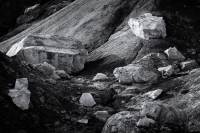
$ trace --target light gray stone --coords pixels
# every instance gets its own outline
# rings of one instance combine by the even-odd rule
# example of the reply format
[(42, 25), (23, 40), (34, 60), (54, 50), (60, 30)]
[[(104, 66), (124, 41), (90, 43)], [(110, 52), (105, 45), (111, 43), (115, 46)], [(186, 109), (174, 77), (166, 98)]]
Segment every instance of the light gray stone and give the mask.
[(148, 40), (150, 38), (159, 38), (163, 37), (162, 38), (166, 37), (166, 32), (165, 23), (162, 17), (151, 16), (153, 15), (150, 13), (146, 13), (142, 15), (137, 18), (131, 18), (128, 22), (129, 26), (130, 26), (133, 33), (137, 36), (143, 39), (147, 39)]
[(95, 77), (94, 76), (93, 81), (98, 81), (107, 80), (108, 79), (107, 75), (106, 75), (102, 73), (97, 73)]
[(81, 97), (80, 98), (79, 103), (80, 101), (80, 105), (88, 107), (91, 107), (95, 105), (96, 103), (93, 97), (90, 93), (83, 93)]
[(185, 71), (183, 70), (189, 70), (199, 67), (199, 66), (196, 60), (188, 60), (190, 61), (185, 61), (180, 63), (179, 66), (180, 64), (181, 70)]
[(19, 78), (21, 79), (16, 79), (15, 87), (14, 89), (10, 89), (8, 94), (12, 99), (12, 100), (16, 105), (18, 107), (22, 109), (23, 110), (27, 110), (29, 108), (30, 98), (31, 92), (27, 89), (28, 87), (28, 82), (27, 78)]

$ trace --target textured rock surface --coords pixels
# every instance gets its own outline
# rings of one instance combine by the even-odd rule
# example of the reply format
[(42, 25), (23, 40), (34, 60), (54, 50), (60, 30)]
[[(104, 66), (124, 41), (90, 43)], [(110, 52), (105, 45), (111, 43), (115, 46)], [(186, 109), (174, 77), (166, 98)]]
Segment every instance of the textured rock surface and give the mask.
[(109, 116), (108, 111), (98, 111), (94, 113), (95, 117), (100, 120), (102, 121), (106, 121), (107, 120)]
[(102, 131), (102, 133), (137, 133), (136, 130), (137, 132), (136, 125), (137, 120), (138, 122), (138, 117), (134, 112), (124, 111), (122, 112), (118, 112), (120, 113), (115, 114), (108, 119)]
[(133, 33), (137, 36), (143, 39), (155, 38), (162, 38), (166, 37), (166, 30), (165, 23), (162, 17), (151, 16), (153, 15), (150, 13), (146, 13), (136, 18), (131, 18), (128, 22), (129, 26), (130, 26)]
[(51, 64), (58, 69), (62, 69), (66, 71), (68, 73), (74, 73), (78, 72), (84, 68), (85, 61), (86, 55), (87, 57), (87, 52), (84, 48), (79, 41), (69, 38), (61, 37), (57, 36), (39, 35), (29, 35), (18, 43), (17, 43), (11, 47), (11, 48), (6, 54), (11, 57), (12, 56), (17, 55), (20, 60), (26, 61), (35, 64), (46, 62), (50, 64)]
[(168, 128), (171, 129), (171, 132), (180, 132), (187, 133), (188, 131), (188, 125), (189, 121), (188, 116), (185, 111), (180, 110), (165, 104), (163, 104), (156, 102), (148, 102), (143, 104), (141, 113), (144, 114), (146, 114), (146, 116), (152, 119), (159, 124), (159, 126), (163, 125), (163, 126)]
[(157, 82), (157, 81), (159, 77), (159, 75), (157, 71), (153, 69), (148, 69), (144, 67), (135, 65), (133, 64), (129, 64), (131, 65), (128, 65), (124, 67), (119, 67), (114, 69), (113, 73), (116, 78), (120, 80), (118, 81), (123, 84), (136, 83), (153, 83)]
[(75, 1), (66, 7), (47, 18), (41, 21), (22, 32), (16, 36), (0, 44), (0, 45), (4, 47), (1, 51), (6, 52), (8, 51), (9, 47), (18, 42), (22, 39), (29, 34), (36, 33), (55, 35), (58, 35), (68, 37), (72, 37), (82, 41), (83, 45), (85, 45), (90, 51), (106, 42), (115, 29), (132, 10), (134, 7), (137, 1), (133, 0), (119, 0), (115, 1), (109, 0), (108, 1), (102, 0), (93, 0), (85, 2), (85, 0), (78, 0), (80, 1)]
[(16, 79), (15, 88), (10, 90), (9, 91), (8, 95), (12, 98), (13, 102), (15, 103), (17, 107), (21, 108), (23, 110), (27, 110), (29, 108), (30, 98), (31, 92), (27, 89), (28, 87), (28, 82), (27, 78), (23, 78), (19, 79)]

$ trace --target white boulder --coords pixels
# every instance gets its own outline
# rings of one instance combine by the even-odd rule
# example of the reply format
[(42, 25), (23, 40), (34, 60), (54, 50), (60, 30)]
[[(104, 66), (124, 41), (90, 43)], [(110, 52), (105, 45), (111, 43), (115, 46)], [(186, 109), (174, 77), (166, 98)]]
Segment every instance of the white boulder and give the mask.
[(30, 98), (31, 92), (27, 89), (28, 87), (28, 82), (27, 78), (19, 78), (21, 79), (16, 79), (15, 87), (14, 89), (10, 89), (8, 94), (12, 99), (12, 100), (16, 105), (18, 107), (22, 109), (23, 110), (25, 110), (29, 108)]
[(83, 93), (81, 97), (80, 98), (79, 103), (80, 101), (80, 105), (88, 107), (91, 107), (95, 105), (96, 103), (93, 97), (90, 93)]
[(94, 76), (93, 81), (98, 81), (107, 80), (108, 79), (107, 75), (106, 75), (102, 73), (97, 73), (95, 77)]
[(166, 33), (165, 22), (164, 23), (163, 17), (152, 16), (152, 14), (150, 13), (146, 13), (136, 18), (130, 18), (130, 21), (129, 19), (128, 23), (133, 33), (137, 36), (143, 39), (155, 38), (162, 38), (166, 37)]
[(169, 59), (180, 61), (185, 61), (186, 58), (174, 47), (170, 47), (170, 48), (164, 51), (167, 55)]

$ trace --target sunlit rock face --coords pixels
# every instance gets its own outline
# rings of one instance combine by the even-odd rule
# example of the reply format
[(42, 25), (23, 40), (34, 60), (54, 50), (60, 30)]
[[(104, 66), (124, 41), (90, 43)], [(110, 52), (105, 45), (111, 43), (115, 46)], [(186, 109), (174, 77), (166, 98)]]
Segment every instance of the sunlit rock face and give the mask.
[(11, 56), (15, 56), (15, 55), (23, 61), (26, 61), (35, 64), (46, 62), (52, 65), (58, 69), (64, 70), (68, 73), (74, 73), (78, 72), (84, 68), (85, 61), (85, 57), (86, 59), (88, 53), (79, 41), (71, 38), (67, 38), (58, 36), (38, 35), (29, 35), (23, 39), (18, 43), (17, 43), (10, 48), (10, 49), (6, 54), (11, 57)]
[(137, 36), (143, 39), (147, 39), (148, 40), (150, 38), (162, 38), (166, 37), (166, 32), (165, 23), (162, 17), (151, 16), (153, 15), (151, 13), (147, 13), (142, 15), (137, 18), (131, 18), (128, 22), (128, 23), (131, 28), (133, 33)]
[(91, 107), (95, 105), (96, 103), (93, 97), (90, 93), (83, 93), (79, 101), (80, 103), (80, 105), (88, 107)]
[(19, 78), (21, 79), (16, 79), (15, 87), (14, 89), (10, 89), (9, 92), (9, 94), (8, 94), (12, 99), (14, 103), (15, 104), (17, 104), (15, 105), (23, 110), (25, 110), (29, 108), (30, 98), (31, 92), (27, 89), (28, 87), (28, 82), (27, 78)]

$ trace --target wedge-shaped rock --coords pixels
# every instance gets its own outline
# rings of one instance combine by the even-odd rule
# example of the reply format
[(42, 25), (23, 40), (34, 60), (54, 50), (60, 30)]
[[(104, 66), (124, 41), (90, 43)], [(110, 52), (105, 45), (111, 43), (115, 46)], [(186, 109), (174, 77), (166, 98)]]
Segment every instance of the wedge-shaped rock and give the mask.
[(144, 94), (153, 99), (154, 99), (158, 98), (161, 94), (163, 91), (162, 89), (158, 89), (156, 90), (145, 93), (147, 94)]
[(153, 83), (157, 82), (157, 81), (159, 77), (159, 75), (157, 71), (153, 69), (148, 69), (141, 66), (139, 66), (132, 64), (130, 64), (124, 67), (119, 67), (114, 69), (113, 73), (116, 78), (120, 80), (118, 81), (123, 84), (138, 83), (147, 83), (151, 82)]
[(165, 23), (162, 17), (151, 16), (153, 15), (150, 13), (146, 13), (142, 15), (137, 18), (131, 18), (128, 22), (129, 26), (130, 26), (133, 33), (137, 36), (143, 39), (147, 39), (148, 40), (150, 38), (162, 38), (166, 37), (166, 32)]
[(28, 87), (28, 82), (27, 78), (19, 78), (21, 79), (16, 79), (15, 87), (14, 89), (10, 89), (8, 94), (12, 99), (12, 100), (16, 105), (18, 107), (22, 109), (23, 110), (25, 110), (29, 108), (30, 98), (31, 92), (27, 89)]
[(91, 107), (95, 105), (96, 103), (93, 97), (90, 93), (83, 93), (79, 101), (82, 106), (84, 106)]
[(98, 111), (94, 113), (95, 117), (100, 120), (105, 122), (108, 118), (110, 115), (109, 116), (108, 111)]
[(95, 77), (94, 76), (93, 81), (98, 81), (107, 80), (108, 79), (107, 75), (106, 75), (102, 73), (97, 73)]
[(174, 74), (174, 69), (172, 65), (167, 65), (169, 66), (163, 67), (158, 68), (158, 71), (161, 72), (162, 76), (162, 78), (167, 78), (173, 75), (171, 74)]
[(180, 64), (181, 70), (188, 70), (193, 69), (199, 67), (199, 66), (196, 60), (188, 60), (190, 61), (181, 62)]
[(164, 51), (167, 55), (169, 59), (180, 61), (185, 61), (185, 57), (174, 47), (170, 47), (170, 48)]
[(87, 57), (87, 52), (79, 41), (75, 40), (75, 39), (56, 36), (40, 35), (29, 35), (23, 39), (18, 43), (14, 44), (6, 54), (7, 55), (11, 57), (11, 56), (15, 56), (15, 55), (22, 60), (25, 61), (35, 64), (46, 62), (52, 65), (58, 69), (64, 70), (68, 73), (74, 73), (78, 72), (84, 68), (85, 61), (86, 55)]

